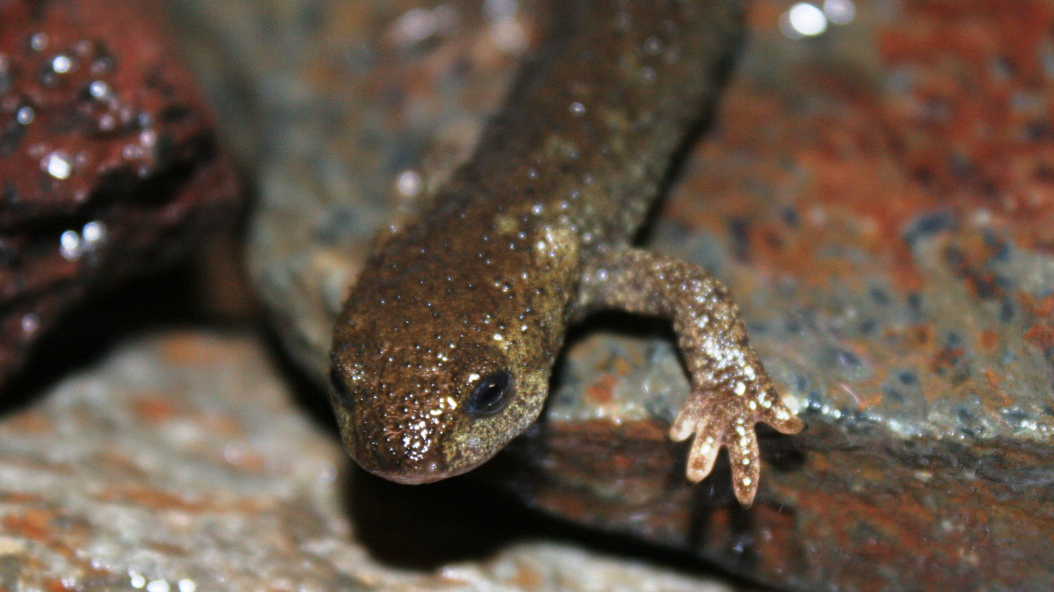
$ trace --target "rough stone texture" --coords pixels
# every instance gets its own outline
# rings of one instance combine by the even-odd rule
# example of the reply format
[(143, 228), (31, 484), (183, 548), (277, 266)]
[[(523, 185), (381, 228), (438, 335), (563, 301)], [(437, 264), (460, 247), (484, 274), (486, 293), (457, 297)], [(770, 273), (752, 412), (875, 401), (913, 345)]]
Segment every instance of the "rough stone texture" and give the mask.
[(132, 273), (166, 264), (232, 211), (239, 195), (231, 167), (218, 153), (210, 115), (186, 69), (155, 2), (130, 3), (89, 0), (46, 2), (14, 0), (0, 3), (0, 384), (19, 367), (33, 344), (68, 308), (88, 294)]
[[(697, 488), (688, 488), (679, 478), (685, 450), (664, 440), (665, 427), (688, 390), (686, 378), (662, 329), (624, 318), (596, 320), (587, 328), (617, 331), (579, 335), (569, 349), (546, 422), (529, 433), (492, 473), (530, 503), (579, 522), (633, 534), (707, 557), (758, 580), (795, 589), (891, 590), (928, 589), (1040, 590), (1054, 588), (1054, 515), (1051, 510), (1054, 349), (1054, 196), (1051, 118), (1054, 77), (1054, 7), (1040, 0), (860, 2), (854, 19), (815, 38), (788, 38), (779, 27), (791, 2), (757, 0), (749, 5), (753, 35), (713, 126), (690, 156), (650, 236), (651, 246), (706, 266), (727, 282), (744, 309), (754, 341), (785, 395), (811, 426), (803, 437), (763, 437), (764, 466), (758, 502), (747, 513), (734, 506), (725, 467)], [(267, 203), (257, 221), (253, 246), (256, 276), (297, 356), (318, 379), (324, 375), (330, 323), (361, 258), (372, 226), (395, 208), (399, 174), (413, 169), (429, 182), (444, 176), (428, 167), (428, 134), (457, 128), (461, 155), (482, 118), (464, 127), (425, 124), (413, 114), (440, 114), (468, 80), (444, 50), (472, 36), (466, 31), (406, 45), (392, 42), (410, 4), (371, 9), (283, 4), (282, 14), (309, 14), (285, 31), (305, 53), (286, 52), (273, 72), (261, 61), (248, 80), (271, 130), (258, 145), (294, 147), (265, 162), (260, 182)], [(362, 25), (364, 42), (330, 34), (341, 22)], [(497, 98), (510, 69), (498, 69), (487, 96)], [(365, 159), (347, 146), (372, 146)], [(387, 119), (359, 118), (372, 109)], [(452, 113), (468, 107), (457, 98)]]
[[(353, 488), (349, 499), (343, 467), (349, 466), (336, 438), (320, 429), (291, 399), (288, 385), (271, 368), (268, 352), (256, 338), (188, 332), (153, 335), (125, 344), (91, 370), (62, 381), (32, 407), (0, 420), (0, 590), (37, 590), (258, 591), (351, 590), (542, 591), (728, 591), (732, 588), (642, 561), (621, 559), (561, 542), (511, 541), (486, 560), (449, 562), (426, 572), (387, 567), (374, 560), (347, 519), (352, 503), (365, 513), (378, 511), (377, 503), (370, 507), (370, 488)], [(392, 515), (369, 517), (395, 532), (426, 528), (449, 503), (416, 508), (378, 506)], [(475, 528), (509, 528), (487, 500), (461, 507), (491, 521)], [(481, 495), (481, 491), (462, 487), (460, 495)], [(412, 552), (407, 543), (395, 553)]]

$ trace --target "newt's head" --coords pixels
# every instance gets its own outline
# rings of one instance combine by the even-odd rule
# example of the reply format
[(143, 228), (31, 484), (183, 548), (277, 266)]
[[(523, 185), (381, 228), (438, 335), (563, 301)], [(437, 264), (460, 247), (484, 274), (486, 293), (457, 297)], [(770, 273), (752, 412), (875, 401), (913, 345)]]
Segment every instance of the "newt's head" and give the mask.
[(373, 259), (364, 271), (336, 325), (330, 377), (333, 403), (347, 451), (364, 469), (393, 481), (412, 484), (432, 482), (469, 471), (494, 455), (538, 417), (544, 404), (553, 359), (562, 339), (564, 310), (570, 289), (555, 290), (550, 283), (538, 288), (541, 273), (526, 273), (521, 261), (509, 266), (483, 256), (478, 264), (452, 264), (441, 254), (425, 257), (430, 251), (421, 249)]
[[(410, 342), (396, 345), (389, 340), (372, 341), (379, 331), (372, 328), (351, 346), (335, 352), (330, 378), (333, 402), (347, 452), (366, 470), (393, 481), (412, 484), (432, 482), (466, 472), (485, 462), (536, 419), (544, 401), (548, 375), (524, 374), (500, 348), (484, 342), (494, 336), (473, 333), (442, 340), (418, 340), (405, 333)], [(428, 332), (447, 335), (432, 326)], [(344, 331), (349, 337), (357, 331)]]

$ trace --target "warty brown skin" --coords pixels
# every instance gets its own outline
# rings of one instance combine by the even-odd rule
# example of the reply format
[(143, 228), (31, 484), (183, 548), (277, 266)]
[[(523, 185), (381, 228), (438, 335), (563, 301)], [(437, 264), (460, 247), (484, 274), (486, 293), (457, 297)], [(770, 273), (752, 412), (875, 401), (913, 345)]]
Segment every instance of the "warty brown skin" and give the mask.
[(670, 430), (673, 440), (693, 438), (687, 476), (697, 482), (709, 474), (721, 446), (729, 447), (736, 495), (748, 507), (755, 497), (760, 467), (754, 424), (762, 420), (784, 433), (798, 433), (803, 423), (785, 407), (749, 343), (742, 319), (724, 287), (700, 267), (630, 247), (629, 241), (643, 221), (673, 157), (712, 100), (714, 75), (737, 43), (740, 26), (736, 1), (671, 0), (607, 1), (557, 2), (548, 47), (526, 68), (503, 111), (486, 129), (476, 154), (441, 191), (381, 235), (336, 324), (332, 357), (333, 401), (346, 448), (364, 469), (400, 483), (424, 483), (463, 473), (486, 461), (539, 416), (548, 390), (550, 373), (568, 324), (597, 309), (610, 308), (671, 318), (692, 379), (693, 391)]

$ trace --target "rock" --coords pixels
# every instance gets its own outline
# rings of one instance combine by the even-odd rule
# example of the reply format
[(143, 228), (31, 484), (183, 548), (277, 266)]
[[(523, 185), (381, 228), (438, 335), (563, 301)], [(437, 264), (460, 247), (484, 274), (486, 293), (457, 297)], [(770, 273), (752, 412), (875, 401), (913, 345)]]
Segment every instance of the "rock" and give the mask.
[[(622, 317), (592, 320), (571, 342), (544, 422), (530, 431), (489, 472), (528, 503), (574, 521), (688, 551), (768, 584), (794, 589), (888, 590), (922, 588), (1033, 590), (1054, 588), (1054, 519), (1049, 510), (1054, 368), (1054, 296), (1051, 100), (1051, 7), (1043, 1), (937, 3), (830, 2), (826, 32), (810, 38), (795, 30), (789, 3), (757, 0), (748, 6), (752, 35), (714, 123), (689, 155), (649, 238), (653, 247), (702, 264), (724, 279), (743, 307), (755, 343), (788, 400), (810, 424), (807, 434), (790, 438), (764, 433), (761, 490), (752, 510), (739, 510), (729, 492), (727, 464), (697, 488), (680, 479), (685, 449), (665, 440), (665, 428), (687, 391), (687, 381), (664, 329)], [(399, 188), (408, 196), (441, 179), (468, 149), (484, 118), (470, 107), (494, 108), (515, 63), (495, 49), (497, 23), (457, 2), (458, 33), (441, 34), (439, 5), (345, 5), (280, 3), (280, 13), (300, 15), (285, 33), (297, 51), (268, 47), (271, 37), (242, 28), (232, 64), (256, 55), (246, 84), (260, 93), (252, 109), (271, 127), (255, 141), (238, 141), (267, 155), (259, 178), (265, 204), (256, 220), (252, 245), (254, 273), (296, 358), (320, 382), (325, 373), (330, 326), (375, 226), (400, 205)], [(254, 19), (209, 17), (210, 6), (183, 0), (193, 19), (215, 27)], [(498, 68), (462, 67), (453, 48), (482, 47), (466, 54)], [(419, 18), (427, 35), (400, 37)], [(433, 169), (429, 155), (449, 156)]]
[[(96, 367), (60, 382), (36, 405), (0, 420), (0, 589), (196, 591), (403, 590), (590, 590), (603, 589), (731, 592), (730, 586), (646, 562), (619, 559), (563, 542), (508, 542), (488, 560), (448, 562), (432, 570), (412, 572), (383, 565), (371, 557), (349, 520), (347, 461), (336, 437), (325, 432), (294, 404), (287, 382), (271, 369), (270, 354), (258, 339), (245, 336), (188, 332), (155, 334), (122, 345)], [(509, 510), (501, 517), (490, 502), (471, 504), (492, 519), (486, 528), (507, 528)], [(411, 528), (427, 528), (437, 519), (421, 507)], [(368, 505), (369, 488), (353, 488), (356, 506)], [(391, 520), (397, 533), (408, 508), (399, 507)], [(480, 496), (462, 480), (457, 493)], [(426, 510), (444, 509), (432, 501)]]
[(211, 115), (178, 57), (179, 51), (164, 25), (164, 13), (152, 3), (111, 3), (98, 0), (53, 3), (13, 0), (0, 6), (0, 384), (19, 367), (35, 342), (73, 303), (132, 274), (167, 264), (201, 238), (205, 230), (229, 218), (240, 196), (233, 171), (217, 147)]

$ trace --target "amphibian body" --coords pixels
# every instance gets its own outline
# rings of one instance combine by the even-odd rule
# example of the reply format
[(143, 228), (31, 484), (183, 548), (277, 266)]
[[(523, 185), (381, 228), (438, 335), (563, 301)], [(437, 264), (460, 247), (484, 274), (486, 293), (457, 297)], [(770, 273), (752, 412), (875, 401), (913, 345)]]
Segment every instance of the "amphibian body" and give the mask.
[(674, 156), (704, 112), (714, 92), (714, 75), (738, 41), (737, 1), (697, 0), (583, 1), (557, 2), (549, 42), (533, 63), (526, 67), (500, 115), (486, 127), (475, 156), (414, 214), (394, 224), (377, 241), (336, 325), (332, 355), (333, 401), (346, 448), (364, 469), (403, 484), (430, 482), (466, 472), (491, 457), (539, 416), (548, 390), (551, 371), (568, 325), (596, 310), (610, 308), (671, 319), (694, 387), (669, 432), (674, 441), (694, 437), (688, 461), (687, 478), (698, 482), (710, 472), (721, 446), (729, 447), (735, 493), (744, 506), (753, 503), (759, 476), (759, 457), (754, 425), (760, 420), (787, 434), (799, 432), (803, 423), (785, 407), (748, 341), (743, 321), (724, 287), (703, 268), (632, 247), (629, 240), (641, 225)]

